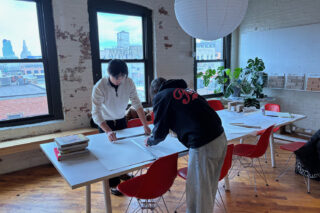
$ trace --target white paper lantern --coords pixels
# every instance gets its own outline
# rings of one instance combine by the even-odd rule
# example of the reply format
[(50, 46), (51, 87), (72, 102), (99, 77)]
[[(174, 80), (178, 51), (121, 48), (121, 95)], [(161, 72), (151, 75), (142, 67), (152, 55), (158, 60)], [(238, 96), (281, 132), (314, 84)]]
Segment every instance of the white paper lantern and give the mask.
[(245, 15), (248, 5), (248, 0), (175, 0), (174, 8), (177, 19), (180, 25), (185, 32), (191, 36), (197, 38), (204, 40), (215, 40), (223, 37), (233, 32), (240, 24)]

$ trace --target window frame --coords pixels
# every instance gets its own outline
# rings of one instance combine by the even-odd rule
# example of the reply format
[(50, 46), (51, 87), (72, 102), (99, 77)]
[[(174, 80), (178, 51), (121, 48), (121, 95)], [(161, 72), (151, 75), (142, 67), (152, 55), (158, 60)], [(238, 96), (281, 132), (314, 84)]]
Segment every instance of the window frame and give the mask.
[(97, 13), (99, 12), (112, 13), (122, 15), (127, 15), (138, 16), (142, 17), (142, 33), (143, 38), (142, 42), (143, 48), (143, 59), (120, 59), (128, 63), (144, 63), (145, 67), (145, 92), (146, 102), (142, 102), (143, 106), (146, 107), (151, 106), (151, 100), (148, 89), (154, 76), (153, 59), (153, 39), (152, 16), (152, 10), (145, 7), (130, 3), (121, 1), (111, 1), (89, 0), (88, 3), (89, 16), (90, 32), (90, 37), (92, 58), (93, 78), (94, 84), (102, 78), (102, 72), (101, 63), (107, 63), (112, 59), (100, 59), (99, 37), (98, 32), (98, 26)]
[[(194, 87), (196, 92), (197, 90), (197, 65), (198, 63), (213, 62), (224, 62), (224, 67), (226, 68), (230, 68), (231, 60), (231, 34), (229, 34), (229, 35), (223, 38), (223, 58), (221, 59), (211, 59), (207, 60), (206, 58), (205, 60), (199, 59), (199, 61), (196, 57), (196, 38), (193, 39), (193, 49), (194, 55), (193, 53), (194, 61)], [(226, 84), (225, 83), (223, 90), (223, 92), (215, 94), (211, 94), (203, 95), (202, 96), (206, 98), (220, 97), (224, 95), (224, 92), (226, 88)]]
[(22, 125), (36, 123), (52, 120), (63, 119), (62, 104), (61, 100), (60, 83), (58, 68), (57, 51), (56, 46), (54, 25), (53, 16), (52, 4), (51, 0), (22, 0), (28, 2), (35, 2), (36, 4), (38, 23), (40, 42), (42, 55), (42, 59), (0, 59), (0, 63), (42, 63), (44, 68), (46, 91), (47, 97), (48, 111), (48, 115), (42, 115), (9, 120), (0, 121), (0, 128), (5, 127)]

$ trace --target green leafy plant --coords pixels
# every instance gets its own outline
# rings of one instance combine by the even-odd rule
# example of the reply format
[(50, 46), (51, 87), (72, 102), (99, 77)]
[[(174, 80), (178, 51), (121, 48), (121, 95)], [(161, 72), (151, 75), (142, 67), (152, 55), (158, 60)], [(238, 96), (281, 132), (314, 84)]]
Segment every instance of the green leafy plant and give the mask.
[(214, 69), (209, 69), (204, 72), (206, 73), (200, 72), (197, 74), (197, 78), (201, 78), (202, 77), (204, 82), (204, 86), (207, 87), (208, 87), (209, 83), (210, 85), (211, 80), (216, 73), (216, 70)]
[(244, 70), (244, 77), (242, 78), (246, 78), (248, 82), (252, 85), (253, 91), (252, 95), (257, 97), (258, 98), (263, 98), (264, 96), (263, 92), (263, 88), (265, 85), (267, 81), (267, 74), (262, 71), (266, 68), (265, 67), (263, 60), (257, 57), (254, 59), (249, 59), (247, 62), (247, 66)]
[(258, 109), (260, 109), (260, 102), (255, 98), (245, 98), (244, 101), (244, 107), (249, 107), (253, 106), (257, 108)]

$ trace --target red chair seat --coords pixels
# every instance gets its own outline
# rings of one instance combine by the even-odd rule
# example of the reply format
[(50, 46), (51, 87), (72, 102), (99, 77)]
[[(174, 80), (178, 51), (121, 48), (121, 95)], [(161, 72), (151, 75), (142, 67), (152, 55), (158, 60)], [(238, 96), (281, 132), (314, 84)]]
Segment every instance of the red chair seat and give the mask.
[(178, 176), (184, 179), (185, 181), (187, 177), (187, 173), (188, 167), (184, 167), (184, 168), (178, 170)]
[(291, 143), (283, 145), (280, 146), (280, 149), (293, 152), (299, 149), (307, 143), (301, 142), (291, 142)]
[(222, 105), (221, 101), (217, 100), (208, 100), (208, 102), (209, 106), (215, 110), (216, 111), (223, 110), (224, 108), (223, 103)]
[[(137, 193), (141, 187), (142, 184), (144, 179), (145, 175), (142, 175), (135, 177), (124, 182), (118, 185), (118, 190), (122, 192), (125, 195), (130, 197), (134, 197)], [(145, 198), (140, 198), (143, 199)]]
[(247, 156), (249, 155), (255, 150), (256, 146), (257, 145), (245, 144), (237, 144), (239, 145), (235, 145), (233, 153), (236, 155), (241, 156)]
[(171, 155), (159, 158), (154, 162), (152, 164), (148, 170), (146, 174), (136, 177), (121, 183), (118, 186), (118, 190), (124, 194), (130, 197), (134, 197), (138, 199), (153, 199), (161, 196), (170, 189), (177, 175), (177, 166), (178, 154), (176, 153)]

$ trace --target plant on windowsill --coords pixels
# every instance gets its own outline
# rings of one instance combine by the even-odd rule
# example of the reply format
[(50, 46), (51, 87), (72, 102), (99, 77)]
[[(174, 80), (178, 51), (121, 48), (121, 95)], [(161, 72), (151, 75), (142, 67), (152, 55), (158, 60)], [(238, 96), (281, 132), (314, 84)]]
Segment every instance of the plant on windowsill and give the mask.
[[(227, 99), (229, 96), (236, 97), (240, 97), (240, 93), (248, 95), (252, 92), (252, 87), (248, 79), (246, 78), (240, 78), (242, 72), (242, 68), (235, 68), (232, 72), (231, 69), (226, 69), (222, 66), (221, 66), (217, 68), (217, 70), (213, 69), (209, 69), (204, 73), (201, 72), (197, 74), (197, 78), (202, 78), (204, 83), (204, 86), (207, 87), (214, 80), (220, 85), (224, 86), (225, 84), (226, 88), (224, 95)], [(219, 92), (223, 92), (220, 89), (219, 91), (215, 91), (215, 93)]]

